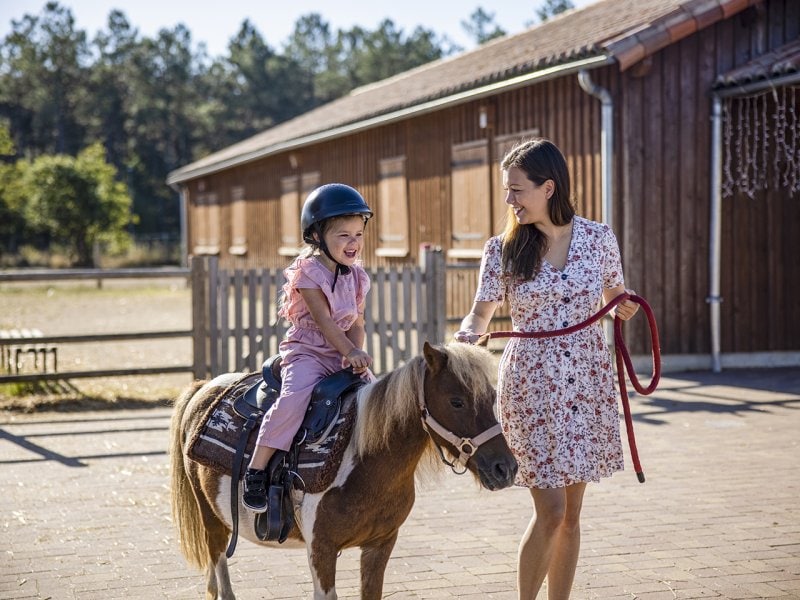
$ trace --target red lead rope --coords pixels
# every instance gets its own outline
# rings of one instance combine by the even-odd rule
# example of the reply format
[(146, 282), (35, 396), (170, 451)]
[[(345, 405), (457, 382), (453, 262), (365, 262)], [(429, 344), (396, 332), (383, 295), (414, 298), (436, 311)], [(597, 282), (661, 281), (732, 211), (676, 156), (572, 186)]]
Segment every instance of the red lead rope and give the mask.
[(625, 380), (625, 369), (627, 369), (628, 376), (636, 391), (643, 395), (649, 395), (657, 388), (661, 374), (661, 363), (658, 333), (655, 317), (651, 307), (641, 296), (624, 293), (617, 297), (588, 319), (571, 327), (549, 331), (535, 332), (497, 331), (484, 334), (479, 341), (488, 338), (549, 338), (573, 333), (594, 323), (607, 314), (618, 304), (627, 299), (640, 304), (647, 317), (650, 328), (653, 370), (651, 381), (646, 388), (641, 385), (636, 374), (622, 334), (622, 319), (614, 317), (614, 337), (617, 373), (632, 461), (639, 482), (644, 483), (645, 479), (637, 451), (629, 402)]

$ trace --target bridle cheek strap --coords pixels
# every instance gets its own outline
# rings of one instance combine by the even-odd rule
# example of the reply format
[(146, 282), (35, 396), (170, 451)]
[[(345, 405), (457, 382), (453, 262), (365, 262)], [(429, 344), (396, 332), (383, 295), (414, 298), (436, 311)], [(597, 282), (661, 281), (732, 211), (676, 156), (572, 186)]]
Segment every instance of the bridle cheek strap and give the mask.
[[(459, 437), (440, 424), (428, 411), (424, 395), (424, 385), (425, 363), (420, 373), (419, 382), (418, 403), (420, 408), (423, 428), (432, 439), (442, 461), (458, 474), (464, 474), (467, 469), (466, 464), (482, 444), (502, 433), (502, 428), (500, 424), (496, 424), (473, 438)], [(447, 460), (440, 445), (435, 440), (431, 434), (431, 430), (452, 445), (459, 453), (458, 457), (452, 462)]]

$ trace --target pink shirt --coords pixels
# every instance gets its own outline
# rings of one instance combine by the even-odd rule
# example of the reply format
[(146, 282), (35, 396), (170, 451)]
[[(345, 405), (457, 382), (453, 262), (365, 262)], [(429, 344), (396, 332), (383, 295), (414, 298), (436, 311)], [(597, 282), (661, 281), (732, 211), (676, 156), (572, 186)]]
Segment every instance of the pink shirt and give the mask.
[(327, 299), (334, 322), (344, 331), (348, 330), (363, 312), (365, 299), (370, 287), (370, 279), (363, 267), (358, 264), (352, 266), (348, 275), (339, 275), (334, 292), (332, 288), (334, 274), (314, 257), (299, 257), (284, 272), (286, 282), (283, 287), (285, 298), (278, 315), (286, 318), (292, 325), (287, 332), (285, 342), (289, 343), (296, 342), (315, 345), (325, 345), (327, 351), (331, 349), (310, 313), (306, 304), (300, 293), (299, 289), (320, 289)]

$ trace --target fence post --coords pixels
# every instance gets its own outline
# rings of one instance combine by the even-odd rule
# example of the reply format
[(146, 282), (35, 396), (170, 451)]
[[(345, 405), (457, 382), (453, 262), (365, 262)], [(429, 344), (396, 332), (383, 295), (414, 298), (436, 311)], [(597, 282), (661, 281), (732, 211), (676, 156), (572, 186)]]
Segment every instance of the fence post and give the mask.
[(190, 265), (191, 273), (193, 349), (193, 375), (195, 379), (205, 379), (208, 373), (207, 356), (208, 330), (207, 295), (207, 272), (204, 258), (199, 256), (192, 256)]
[(429, 342), (433, 344), (443, 343), (446, 335), (446, 274), (444, 253), (441, 247), (426, 246), (424, 254), (427, 307), (427, 327)]

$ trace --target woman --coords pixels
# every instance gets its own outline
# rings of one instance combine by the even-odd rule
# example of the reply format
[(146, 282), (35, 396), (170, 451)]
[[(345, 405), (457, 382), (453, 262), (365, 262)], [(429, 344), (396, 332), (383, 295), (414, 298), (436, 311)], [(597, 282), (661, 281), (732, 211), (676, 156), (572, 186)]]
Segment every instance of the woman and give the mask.
[[(498, 406), (503, 430), (520, 466), (515, 484), (529, 488), (536, 511), (520, 543), (518, 559), (518, 592), (521, 600), (534, 600), (546, 577), (549, 600), (569, 598), (580, 548), (579, 518), (586, 485), (623, 468), (618, 409), (610, 354), (599, 322), (573, 333), (548, 339), (511, 338), (500, 361), (498, 384)], [(474, 304), (455, 335), (455, 340), (473, 343), (485, 331), (497, 307), (508, 299), (514, 331), (544, 331), (565, 328), (582, 322), (626, 290), (616, 238), (608, 226), (576, 216), (570, 197), (570, 177), (565, 159), (559, 149), (549, 140), (535, 139), (516, 146), (504, 158), (501, 164), (509, 216), (504, 232), (486, 242)], [(626, 299), (615, 307), (615, 314), (626, 321), (636, 313), (639, 305)]]

